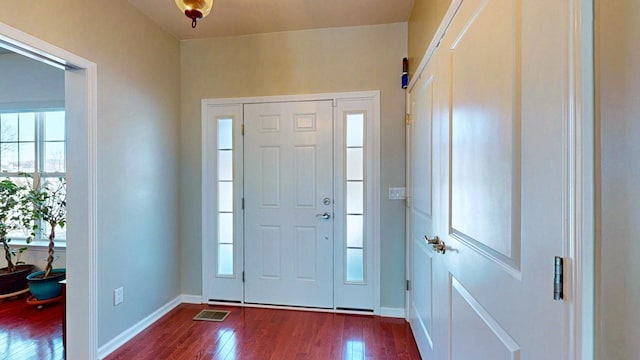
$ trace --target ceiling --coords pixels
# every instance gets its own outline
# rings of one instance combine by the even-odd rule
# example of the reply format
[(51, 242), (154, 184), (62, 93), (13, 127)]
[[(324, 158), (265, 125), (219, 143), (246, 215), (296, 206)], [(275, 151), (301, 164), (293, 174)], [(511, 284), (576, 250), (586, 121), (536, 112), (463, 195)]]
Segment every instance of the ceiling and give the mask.
[(195, 29), (191, 29), (191, 21), (177, 7), (174, 0), (128, 0), (136, 7), (163, 28), (181, 40), (285, 31), (321, 28), (382, 24), (407, 21), (415, 0), (216, 0), (210, 15), (200, 21)]

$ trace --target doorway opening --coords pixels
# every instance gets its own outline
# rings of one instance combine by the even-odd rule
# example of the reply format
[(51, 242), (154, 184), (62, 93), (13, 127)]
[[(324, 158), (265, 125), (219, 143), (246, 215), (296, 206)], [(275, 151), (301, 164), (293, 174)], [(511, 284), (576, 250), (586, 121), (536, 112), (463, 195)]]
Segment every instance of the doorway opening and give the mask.
[(97, 294), (96, 245), (97, 241), (96, 228), (96, 182), (97, 72), (96, 64), (0, 22), (0, 47), (55, 67), (64, 71), (64, 104), (66, 123), (66, 175), (68, 186), (67, 205), (67, 221), (70, 225), (67, 234), (69, 245), (66, 250), (66, 264), (68, 281), (66, 305), (70, 310), (67, 314), (67, 342), (66, 350), (67, 358), (95, 359), (97, 355)]

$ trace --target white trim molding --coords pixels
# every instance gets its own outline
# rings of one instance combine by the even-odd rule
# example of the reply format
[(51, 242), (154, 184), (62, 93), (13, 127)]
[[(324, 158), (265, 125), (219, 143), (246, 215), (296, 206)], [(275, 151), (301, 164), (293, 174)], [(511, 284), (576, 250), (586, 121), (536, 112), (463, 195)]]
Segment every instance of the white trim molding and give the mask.
[(102, 360), (132, 339), (137, 335), (150, 326), (181, 304), (181, 301), (184, 295), (181, 295), (172, 300), (151, 314), (113, 338), (98, 349), (98, 358)]
[(595, 234), (595, 150), (594, 31), (594, 4), (592, 0), (571, 0), (569, 4), (572, 25), (569, 30), (569, 106), (567, 150), (568, 170), (566, 187), (568, 191), (567, 217), (568, 223), (566, 249), (566, 256), (570, 259), (567, 277), (567, 288), (569, 292), (567, 300), (567, 322), (569, 329), (567, 336), (567, 358), (572, 360), (595, 359)]
[(194, 295), (182, 294), (180, 297), (180, 301), (181, 303), (190, 304), (203, 304), (203, 297), (200, 295)]
[(92, 62), (0, 22), (0, 43), (25, 56), (65, 70), (65, 103), (67, 114), (67, 179), (70, 190), (68, 197), (69, 206), (68, 213), (68, 222), (75, 225), (69, 229), (68, 237), (78, 240), (67, 246), (67, 277), (69, 281), (67, 288), (67, 306), (70, 310), (67, 314), (67, 358), (93, 360), (97, 355), (97, 199), (97, 65)]
[(381, 307), (379, 316), (383, 317), (392, 318), (406, 318), (406, 312), (404, 308), (395, 308)]

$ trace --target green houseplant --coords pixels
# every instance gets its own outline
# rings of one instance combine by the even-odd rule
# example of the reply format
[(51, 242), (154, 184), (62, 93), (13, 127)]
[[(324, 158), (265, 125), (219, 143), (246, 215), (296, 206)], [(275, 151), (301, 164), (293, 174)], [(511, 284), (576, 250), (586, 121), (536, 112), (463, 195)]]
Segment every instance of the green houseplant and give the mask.
[[(8, 179), (0, 181), (0, 243), (4, 252), (4, 256), (7, 266), (0, 270), (0, 296), (19, 292), (27, 288), (26, 276), (30, 274), (33, 270), (34, 266), (25, 264), (20, 260), (20, 255), (28, 248), (24, 247), (16, 248), (11, 248), (9, 235), (12, 231), (24, 228), (31, 223), (30, 213), (26, 213), (23, 211), (26, 204), (26, 188), (18, 185)], [(27, 243), (31, 241), (31, 237), (27, 237)], [(12, 260), (15, 256), (16, 260)]]
[[(65, 269), (53, 269), (55, 238), (55, 232), (57, 227), (63, 228), (66, 224), (66, 180), (63, 178), (58, 178), (56, 182), (48, 181), (41, 183), (41, 179), (37, 174), (31, 181), (27, 181), (27, 190), (25, 194), (25, 203), (30, 213), (28, 217), (35, 220), (31, 224), (31, 236), (34, 237), (41, 231), (38, 219), (49, 226), (48, 243), (48, 255), (46, 265), (44, 270), (30, 274), (27, 278), (32, 295), (38, 300), (45, 300), (57, 297), (61, 291), (59, 281), (65, 278), (66, 273)], [(32, 178), (28, 174), (27, 177)]]

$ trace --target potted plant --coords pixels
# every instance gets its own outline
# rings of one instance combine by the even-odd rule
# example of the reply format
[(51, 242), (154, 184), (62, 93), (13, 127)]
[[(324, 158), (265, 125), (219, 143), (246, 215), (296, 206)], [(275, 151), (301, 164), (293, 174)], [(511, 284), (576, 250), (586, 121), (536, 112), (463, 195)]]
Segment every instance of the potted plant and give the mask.
[(44, 270), (32, 273), (27, 278), (32, 295), (39, 301), (51, 299), (59, 296), (61, 291), (61, 285), (58, 283), (65, 278), (66, 269), (53, 269), (55, 238), (55, 232), (57, 227), (63, 228), (66, 223), (66, 180), (63, 178), (59, 178), (54, 182), (46, 181), (41, 184), (40, 177), (37, 175), (33, 177), (33, 181), (27, 181), (27, 190), (25, 195), (27, 210), (32, 215), (28, 216), (36, 221), (31, 222), (32, 238), (41, 232), (39, 221), (41, 221), (49, 226), (48, 243), (48, 253), (47, 262)]
[[(34, 266), (25, 264), (20, 259), (20, 255), (27, 249), (26, 247), (14, 248), (10, 248), (10, 242), (9, 233), (22, 228), (26, 225), (30, 223), (30, 219), (21, 212), (25, 199), (21, 196), (24, 194), (25, 188), (16, 184), (8, 179), (0, 181), (0, 243), (3, 249), (7, 266), (0, 269), (0, 298), (4, 295), (12, 295), (18, 293), (27, 288), (26, 276), (30, 274), (33, 270)], [(30, 242), (31, 238), (29, 236), (26, 243)], [(12, 260), (15, 256), (16, 261)]]

